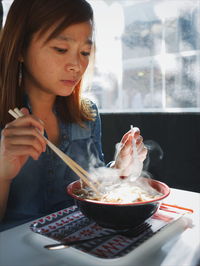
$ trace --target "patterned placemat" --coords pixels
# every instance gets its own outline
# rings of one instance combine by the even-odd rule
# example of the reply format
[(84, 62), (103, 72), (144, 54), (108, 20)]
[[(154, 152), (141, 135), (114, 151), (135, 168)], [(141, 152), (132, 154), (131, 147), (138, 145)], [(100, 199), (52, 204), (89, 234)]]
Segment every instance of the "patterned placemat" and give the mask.
[[(75, 205), (51, 214), (32, 223), (30, 227), (33, 232), (37, 233), (61, 242), (65, 240), (70, 241), (79, 240), (97, 237), (106, 235), (108, 237), (93, 240), (91, 241), (75, 245), (73, 247), (96, 257), (111, 259), (121, 257), (132, 251), (142, 243), (148, 239), (171, 223), (175, 221), (187, 212), (192, 212), (192, 211), (181, 207), (164, 204), (161, 204), (160, 208), (152, 217), (145, 221), (145, 224), (138, 227), (138, 231), (133, 229), (133, 233), (121, 234), (114, 230), (110, 229), (104, 228), (91, 221), (80, 212), (77, 206)], [(141, 231), (141, 227), (146, 229)]]

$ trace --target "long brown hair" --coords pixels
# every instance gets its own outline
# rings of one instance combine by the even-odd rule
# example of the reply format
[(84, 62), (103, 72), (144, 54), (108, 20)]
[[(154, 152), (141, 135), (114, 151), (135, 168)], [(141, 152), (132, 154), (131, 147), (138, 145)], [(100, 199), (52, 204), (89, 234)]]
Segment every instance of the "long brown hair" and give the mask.
[[(23, 105), (23, 90), (19, 85), (19, 80), (20, 64), (19, 60), (20, 56), (27, 48), (33, 36), (36, 32), (45, 32), (53, 25), (57, 25), (50, 37), (50, 39), (54, 37), (67, 27), (73, 24), (89, 21), (90, 20), (93, 24), (93, 12), (89, 3), (84, 0), (14, 0), (8, 13), (6, 22), (1, 35), (0, 44), (0, 127), (3, 128), (11, 119), (11, 118), (7, 111), (11, 108), (17, 107), (21, 108)], [(88, 102), (81, 99), (81, 81), (76, 87), (74, 91), (70, 96), (64, 97), (57, 97), (56, 101), (58, 108), (58, 114), (61, 120), (67, 122), (75, 122), (81, 124), (84, 120), (93, 120), (93, 114), (89, 105)]]

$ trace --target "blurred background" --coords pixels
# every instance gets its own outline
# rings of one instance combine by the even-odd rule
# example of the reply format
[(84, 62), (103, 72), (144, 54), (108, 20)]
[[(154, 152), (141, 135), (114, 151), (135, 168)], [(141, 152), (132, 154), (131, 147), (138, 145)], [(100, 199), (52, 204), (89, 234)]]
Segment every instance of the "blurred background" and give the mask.
[[(114, 111), (146, 112), (151, 111), (200, 111), (200, 92), (199, 88), (200, 80), (200, 0), (147, 0), (89, 0), (94, 10), (95, 16), (95, 32), (97, 49), (93, 84), (91, 90), (86, 92), (87, 96), (94, 100), (97, 104), (101, 112)], [(4, 21), (11, 2), (11, 0), (3, 0), (4, 14)]]

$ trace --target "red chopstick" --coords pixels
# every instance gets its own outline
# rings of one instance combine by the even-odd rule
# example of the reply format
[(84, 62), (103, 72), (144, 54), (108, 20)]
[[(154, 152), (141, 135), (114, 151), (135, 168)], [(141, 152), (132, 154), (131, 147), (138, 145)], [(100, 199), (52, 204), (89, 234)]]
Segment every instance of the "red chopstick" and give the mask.
[(183, 210), (188, 211), (192, 213), (195, 212), (191, 209), (187, 208), (175, 205), (165, 204), (167, 203), (162, 203), (161, 206), (163, 205), (164, 206), (175, 208)]

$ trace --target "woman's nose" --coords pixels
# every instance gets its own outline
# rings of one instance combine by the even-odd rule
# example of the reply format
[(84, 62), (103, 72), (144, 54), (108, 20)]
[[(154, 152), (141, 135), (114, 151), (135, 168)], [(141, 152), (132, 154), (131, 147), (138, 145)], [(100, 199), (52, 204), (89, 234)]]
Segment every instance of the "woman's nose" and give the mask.
[(66, 67), (67, 71), (79, 72), (80, 70), (80, 65), (77, 63), (69, 63), (71, 64), (67, 64)]
[(78, 56), (76, 55), (71, 56), (69, 59), (68, 57), (69, 61), (66, 63), (66, 67), (67, 71), (79, 72), (81, 68), (80, 62)]

